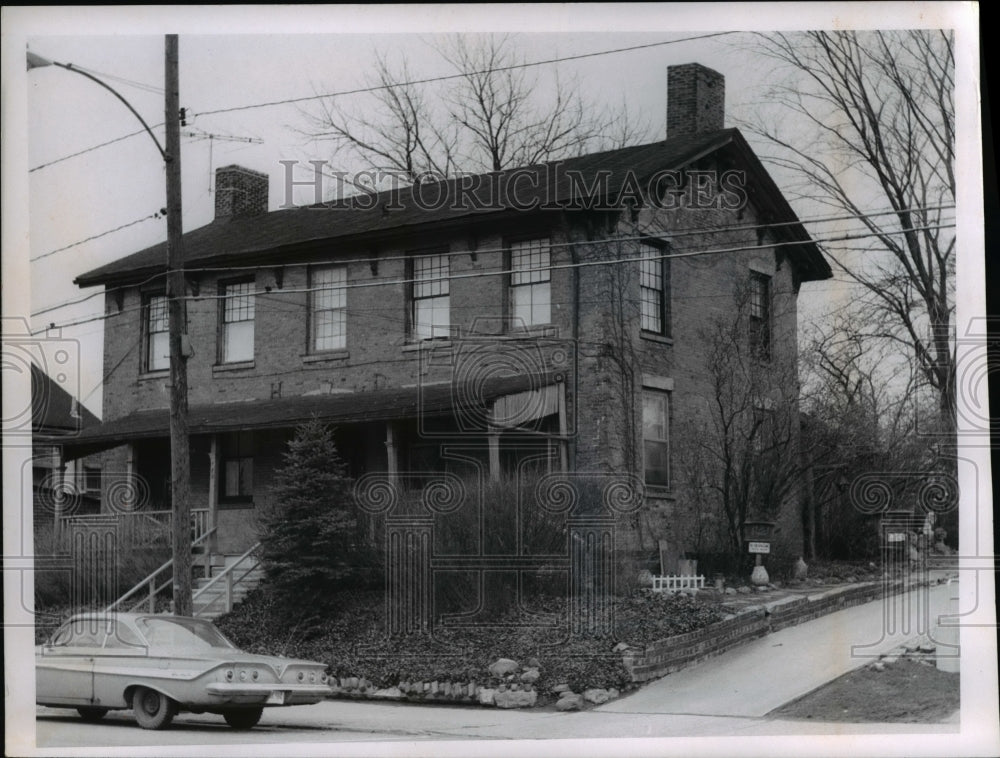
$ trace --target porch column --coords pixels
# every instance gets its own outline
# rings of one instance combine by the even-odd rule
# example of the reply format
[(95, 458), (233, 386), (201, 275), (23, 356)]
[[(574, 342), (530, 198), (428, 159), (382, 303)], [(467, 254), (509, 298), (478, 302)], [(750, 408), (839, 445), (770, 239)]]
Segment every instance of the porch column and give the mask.
[(56, 539), (59, 540), (62, 512), (62, 502), (64, 490), (65, 472), (65, 463), (62, 457), (62, 449), (58, 446), (52, 446), (50, 461), (52, 474), (50, 479), (53, 499), (53, 506), (55, 523), (54, 523)]
[(558, 398), (558, 426), (560, 438), (559, 441), (559, 452), (561, 471), (564, 472), (568, 471), (568, 446), (566, 398), (566, 386), (564, 382), (559, 383)]
[(499, 450), (500, 430), (496, 427), (490, 426), (488, 434), (490, 480), (498, 480), (500, 477), (500, 455)]
[[(209, 460), (208, 505), (208, 521), (206, 527), (209, 531), (217, 528), (218, 522), (218, 503), (219, 481), (218, 458), (218, 434), (213, 434), (210, 439)], [(213, 533), (209, 540), (209, 552), (216, 553), (218, 542), (218, 533)]]
[[(135, 443), (126, 443), (126, 462), (125, 460), (127, 486), (124, 491), (133, 493), (133, 497), (137, 497), (139, 490), (137, 482), (136, 455)], [(130, 503), (123, 503), (129, 510), (133, 510), (138, 506), (138, 502), (134, 501)]]
[(391, 421), (386, 421), (386, 436), (385, 443), (387, 458), (387, 472), (391, 480), (395, 483), (398, 473), (398, 437), (395, 422)]

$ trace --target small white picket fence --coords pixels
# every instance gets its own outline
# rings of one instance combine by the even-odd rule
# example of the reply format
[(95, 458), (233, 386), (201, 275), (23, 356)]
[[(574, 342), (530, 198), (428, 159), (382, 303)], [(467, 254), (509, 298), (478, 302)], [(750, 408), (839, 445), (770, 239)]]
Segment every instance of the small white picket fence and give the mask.
[(653, 582), (652, 588), (654, 592), (675, 592), (687, 590), (691, 590), (696, 591), (705, 587), (705, 578), (703, 575), (693, 576), (668, 575), (666, 576), (652, 576)]

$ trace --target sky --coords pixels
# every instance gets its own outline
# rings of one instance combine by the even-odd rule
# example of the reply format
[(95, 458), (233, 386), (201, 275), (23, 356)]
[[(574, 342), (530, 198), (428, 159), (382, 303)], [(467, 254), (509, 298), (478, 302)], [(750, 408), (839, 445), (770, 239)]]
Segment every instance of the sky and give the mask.
[[(263, 8), (235, 20), (205, 10), (203, 23), (180, 23), (180, 100), (190, 116), (182, 138), (183, 224), (187, 232), (212, 221), (212, 171), (232, 162), (269, 174), (271, 210), (284, 203), (284, 160), (328, 159), (331, 149), (304, 136), (306, 102), (242, 109), (205, 116), (205, 112), (365, 87), (376, 50), (396, 61), (406, 58), (415, 77), (432, 77), (452, 72), (433, 47), (445, 33), (509, 29), (527, 60), (541, 60), (671, 41), (709, 32), (788, 25), (778, 6), (737, 6), (725, 17), (694, 13), (698, 6), (617, 6), (614, 12), (600, 5), (505, 9), (426, 6), (423, 13), (391, 7), (374, 12), (349, 7), (287, 14)], [(100, 416), (102, 409), (102, 299), (99, 288), (79, 289), (72, 281), (78, 275), (165, 239), (166, 219), (152, 216), (165, 206), (164, 167), (153, 142), (145, 133), (96, 149), (89, 149), (140, 129), (139, 121), (105, 89), (57, 66), (33, 69), (24, 76), (28, 210), (26, 251), (30, 281), (30, 306), (17, 314), (30, 313), (31, 331), (78, 322), (47, 334), (77, 347), (80, 362), (67, 376), (67, 389)], [(666, 102), (666, 68), (671, 65), (695, 61), (721, 72), (726, 78), (727, 126), (766, 106), (765, 91), (776, 75), (771, 61), (751, 51), (749, 33), (736, 33), (559, 63), (559, 77), (576, 77), (587, 97), (608, 107), (624, 107), (650, 126), (650, 140), (663, 138)], [(87, 69), (118, 90), (151, 126), (163, 122), (163, 25), (153, 12), (133, 11), (74, 21), (63, 13), (39, 23), (23, 39), (31, 53)], [(801, 319), (803, 324), (852, 297), (851, 289), (832, 281), (805, 285)], [(554, 65), (537, 69), (539, 89), (550, 89)], [(350, 107), (364, 108), (365, 95), (346, 95), (340, 100)], [(312, 203), (311, 190), (299, 188), (294, 202)], [(815, 19), (836, 24), (835, 6)], [(814, 211), (797, 206), (800, 218)], [(163, 128), (153, 130), (163, 142)]]

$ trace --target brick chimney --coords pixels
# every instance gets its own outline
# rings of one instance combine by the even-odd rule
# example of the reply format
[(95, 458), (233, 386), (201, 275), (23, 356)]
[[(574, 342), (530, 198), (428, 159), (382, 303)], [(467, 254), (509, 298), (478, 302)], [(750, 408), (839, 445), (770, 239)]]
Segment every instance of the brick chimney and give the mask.
[(667, 97), (667, 139), (725, 128), (725, 78), (718, 72), (696, 63), (668, 66)]
[(265, 214), (268, 210), (268, 194), (269, 188), (268, 175), (236, 165), (230, 165), (216, 169), (215, 194), (215, 219), (238, 216), (252, 216)]

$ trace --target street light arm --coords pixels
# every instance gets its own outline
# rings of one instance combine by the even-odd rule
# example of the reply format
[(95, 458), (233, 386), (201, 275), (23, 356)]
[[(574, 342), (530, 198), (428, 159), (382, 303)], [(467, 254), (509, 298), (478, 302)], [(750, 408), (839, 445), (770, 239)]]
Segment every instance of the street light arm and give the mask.
[(72, 64), (66, 64), (54, 61), (50, 61), (28, 51), (28, 62), (29, 68), (54, 65), (84, 76), (98, 84), (110, 92), (126, 106), (142, 125), (154, 142), (164, 161), (169, 163), (171, 159), (147, 123), (129, 102), (113, 88), (98, 78), (76, 67)]

